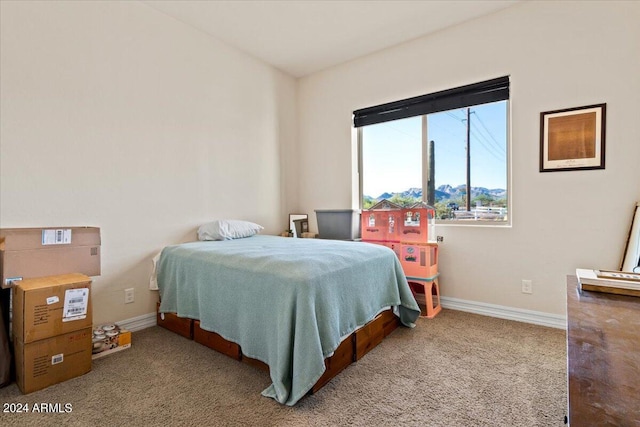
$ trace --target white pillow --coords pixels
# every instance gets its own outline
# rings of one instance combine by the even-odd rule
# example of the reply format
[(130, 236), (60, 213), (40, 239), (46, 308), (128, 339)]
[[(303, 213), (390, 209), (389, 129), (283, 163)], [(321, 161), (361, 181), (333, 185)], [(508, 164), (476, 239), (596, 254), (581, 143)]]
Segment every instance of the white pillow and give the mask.
[(213, 240), (228, 240), (249, 237), (254, 235), (264, 228), (257, 224), (251, 222), (238, 220), (216, 220), (199, 226), (198, 233), (198, 239), (202, 241)]

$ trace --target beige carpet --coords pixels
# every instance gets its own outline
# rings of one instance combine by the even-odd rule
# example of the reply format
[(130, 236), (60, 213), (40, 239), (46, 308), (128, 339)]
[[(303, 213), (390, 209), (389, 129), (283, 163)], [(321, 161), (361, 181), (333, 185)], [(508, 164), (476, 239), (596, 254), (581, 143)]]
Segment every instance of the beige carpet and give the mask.
[(566, 348), (564, 331), (444, 309), (434, 320), (420, 319), (416, 329), (399, 328), (380, 345), (361, 360), (348, 368), (315, 395), (305, 397), (294, 407), (283, 406), (259, 393), (271, 383), (267, 374), (158, 327), (134, 333), (132, 348), (95, 361), (91, 373), (28, 395), (21, 395), (15, 383), (0, 390), (0, 400), (5, 410), (8, 403), (71, 403), (71, 413), (36, 414), (32, 413), (12, 414), (0, 413), (0, 425), (39, 426), (92, 426), (96, 425), (165, 426), (375, 426), (392, 425), (415, 426), (563, 426), (566, 409)]

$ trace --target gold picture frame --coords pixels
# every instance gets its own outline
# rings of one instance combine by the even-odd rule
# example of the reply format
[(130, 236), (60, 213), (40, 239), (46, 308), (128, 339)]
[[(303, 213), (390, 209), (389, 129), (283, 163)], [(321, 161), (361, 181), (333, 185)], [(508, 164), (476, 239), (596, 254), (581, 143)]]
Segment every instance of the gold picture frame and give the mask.
[(605, 169), (605, 143), (606, 103), (594, 105), (544, 112), (540, 113), (540, 172), (563, 171), (593, 169)]

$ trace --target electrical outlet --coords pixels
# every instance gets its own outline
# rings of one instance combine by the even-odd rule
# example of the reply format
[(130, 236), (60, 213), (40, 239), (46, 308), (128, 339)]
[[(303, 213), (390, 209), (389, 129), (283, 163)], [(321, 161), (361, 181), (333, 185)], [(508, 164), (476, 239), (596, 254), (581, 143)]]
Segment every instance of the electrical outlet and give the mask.
[(125, 304), (132, 303), (134, 302), (134, 288), (129, 288), (124, 290), (125, 292), (125, 301), (124, 299)]
[(523, 278), (522, 283), (522, 293), (528, 294), (532, 294), (532, 281), (530, 280), (524, 280)]

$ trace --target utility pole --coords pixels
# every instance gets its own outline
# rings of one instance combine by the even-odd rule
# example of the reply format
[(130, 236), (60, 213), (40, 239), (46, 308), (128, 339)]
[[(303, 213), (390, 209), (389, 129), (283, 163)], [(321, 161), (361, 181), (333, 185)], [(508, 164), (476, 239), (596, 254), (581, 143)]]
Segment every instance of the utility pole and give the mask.
[(467, 121), (466, 158), (466, 208), (467, 212), (470, 212), (471, 204), (471, 195), (470, 164), (471, 159), (470, 152), (470, 109), (471, 108), (467, 107)]
[(431, 172), (428, 166), (431, 162), (429, 145), (428, 140), (428, 124), (427, 115), (422, 115), (422, 132), (421, 137), (422, 159), (422, 202), (429, 204), (429, 202), (433, 197), (430, 187), (430, 182)]
[(427, 193), (428, 197), (427, 202), (428, 205), (434, 207), (435, 205), (435, 144), (432, 139), (429, 143), (429, 175), (427, 185), (428, 190)]
[(428, 140), (429, 133), (428, 128), (429, 122), (426, 114), (422, 116), (422, 203), (426, 202), (430, 206), (435, 206), (436, 200), (436, 173), (435, 164), (436, 160), (435, 155), (434, 142)]
[[(428, 122), (427, 115), (422, 115), (422, 133), (421, 137), (422, 145), (423, 166), (422, 175), (422, 189), (423, 187), (422, 201), (427, 203), (430, 206), (435, 206), (435, 166), (434, 141), (428, 141)], [(425, 162), (429, 166), (425, 169)]]

